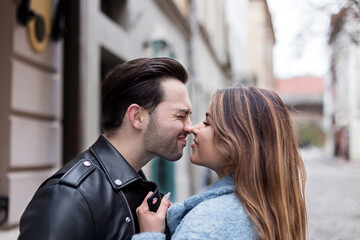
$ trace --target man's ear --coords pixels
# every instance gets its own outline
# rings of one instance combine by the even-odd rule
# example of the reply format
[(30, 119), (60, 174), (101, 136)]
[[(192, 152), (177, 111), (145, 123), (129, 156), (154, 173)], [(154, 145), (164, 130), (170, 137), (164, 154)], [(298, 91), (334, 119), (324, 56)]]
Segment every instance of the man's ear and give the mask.
[(127, 112), (131, 125), (136, 129), (141, 130), (143, 127), (142, 111), (144, 111), (144, 109), (140, 106), (137, 104), (132, 104), (128, 107)]

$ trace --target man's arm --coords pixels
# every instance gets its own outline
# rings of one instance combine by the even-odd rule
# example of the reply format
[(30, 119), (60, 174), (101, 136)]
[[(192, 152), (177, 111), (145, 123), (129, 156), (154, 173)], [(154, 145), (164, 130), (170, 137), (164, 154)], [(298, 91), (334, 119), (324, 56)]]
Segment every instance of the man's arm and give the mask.
[(73, 188), (69, 186), (60, 184), (56, 184), (52, 185), (46, 185), (39, 189), (29, 204), (21, 218), (20, 223), (20, 235), (18, 240), (43, 239), (61, 240), (66, 239), (94, 239), (95, 233), (95, 227), (93, 221), (92, 215), (87, 202), (83, 195), (77, 188)]

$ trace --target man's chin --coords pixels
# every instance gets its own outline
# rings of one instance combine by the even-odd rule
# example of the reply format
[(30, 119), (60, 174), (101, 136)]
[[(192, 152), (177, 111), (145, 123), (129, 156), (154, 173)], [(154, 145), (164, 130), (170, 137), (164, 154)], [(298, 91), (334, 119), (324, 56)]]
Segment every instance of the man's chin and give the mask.
[(182, 155), (181, 153), (181, 155), (171, 159), (168, 160), (174, 162), (175, 162), (181, 159)]
[(183, 155), (183, 154), (182, 150), (180, 154), (179, 152), (178, 154), (174, 156), (167, 160), (174, 162), (180, 160)]
[(158, 157), (162, 158), (168, 161), (173, 162), (180, 160), (180, 159), (182, 156), (183, 155), (182, 152), (180, 153), (170, 155), (172, 156), (167, 155), (166, 157), (166, 155), (162, 155), (162, 157), (159, 153)]

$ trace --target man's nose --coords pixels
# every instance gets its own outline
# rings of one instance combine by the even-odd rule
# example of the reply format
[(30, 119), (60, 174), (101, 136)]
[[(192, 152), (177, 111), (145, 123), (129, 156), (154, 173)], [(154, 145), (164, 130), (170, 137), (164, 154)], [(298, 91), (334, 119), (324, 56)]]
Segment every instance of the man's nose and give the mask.
[(191, 134), (192, 130), (192, 123), (190, 119), (187, 119), (189, 120), (185, 123), (184, 128), (184, 130), (187, 134)]

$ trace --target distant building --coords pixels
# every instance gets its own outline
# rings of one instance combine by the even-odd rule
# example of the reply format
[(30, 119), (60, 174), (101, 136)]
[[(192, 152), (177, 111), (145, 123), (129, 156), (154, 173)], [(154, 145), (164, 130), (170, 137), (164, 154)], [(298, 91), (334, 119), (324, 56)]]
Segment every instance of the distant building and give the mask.
[(229, 50), (231, 62), (232, 78), (234, 82), (246, 85), (250, 85), (269, 89), (273, 89), (275, 84), (273, 69), (273, 47), (275, 43), (275, 35), (273, 27), (271, 15), (266, 0), (227, 0), (226, 14), (229, 27)]
[(355, 10), (357, 6), (353, 8), (349, 6), (342, 9), (331, 17), (331, 26), (329, 40), (329, 44), (331, 51), (331, 68), (326, 80), (325, 113), (324, 125), (327, 137), (326, 148), (329, 154), (344, 158), (353, 161), (360, 162), (360, 93), (360, 33), (359, 35), (360, 27), (359, 13)]
[(296, 78), (276, 80), (275, 85), (275, 90), (289, 108), (291, 114), (294, 120), (300, 146), (303, 146), (311, 144), (316, 145), (322, 145), (324, 140), (324, 135), (322, 131), (323, 96), (324, 90), (323, 79), (315, 77), (298, 77)]
[(242, 83), (247, 83), (247, 73), (246, 75), (247, 67), (247, 56), (248, 24), (249, 4), (249, 0), (225, 0), (225, 15), (228, 27), (228, 41), (229, 55), (231, 66), (231, 77), (234, 83)]
[[(187, 17), (191, 29), (192, 37), (189, 43), (189, 51), (190, 61), (188, 69), (191, 77), (189, 84), (189, 88), (193, 110), (192, 111), (191, 119), (194, 125), (203, 120), (212, 95), (217, 89), (225, 87), (232, 84), (230, 76), (230, 64), (228, 44), (228, 31), (225, 19), (224, 4), (224, 0), (211, 1), (205, 0), (174, 0), (175, 4), (178, 6), (184, 17)], [(181, 201), (190, 195), (197, 193), (207, 187), (213, 180), (214, 173), (204, 168), (189, 163), (189, 157), (183, 157), (182, 167), (187, 167), (188, 173), (186, 177), (179, 178), (183, 185), (190, 186), (190, 189), (184, 189), (178, 188), (177, 200)], [(192, 150), (188, 146), (187, 150), (190, 155)], [(191, 135), (188, 140), (193, 140)]]

